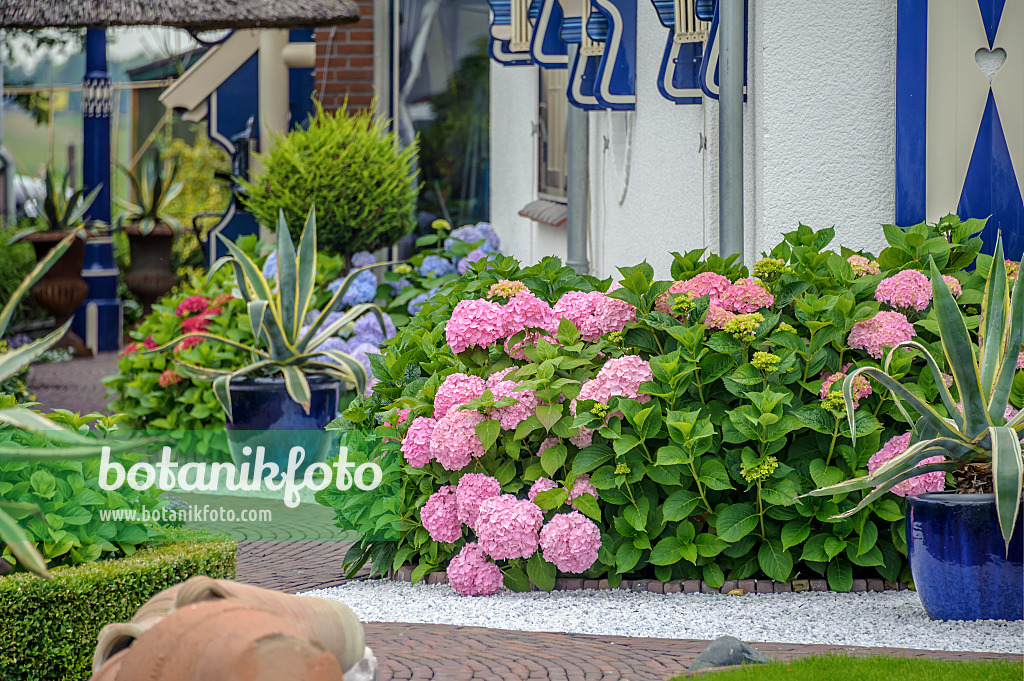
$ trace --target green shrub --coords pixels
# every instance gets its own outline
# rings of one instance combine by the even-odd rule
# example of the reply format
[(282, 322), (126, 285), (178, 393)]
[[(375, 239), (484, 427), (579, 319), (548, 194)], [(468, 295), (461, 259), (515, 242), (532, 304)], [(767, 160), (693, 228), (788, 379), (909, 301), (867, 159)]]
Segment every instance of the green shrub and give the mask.
[(297, 129), (276, 138), (270, 149), (259, 156), (264, 171), (244, 184), (249, 193), (244, 202), (261, 224), (273, 229), (282, 210), (296, 244), (310, 208), (315, 206), (318, 228), (318, 244), (325, 252), (346, 256), (359, 251), (376, 249), (393, 244), (412, 229), (414, 208), (417, 192), (411, 165), (416, 152), (416, 144), (397, 151), (394, 134), (385, 132), (387, 123), (369, 111), (327, 113), (319, 106), (307, 129)]
[[(27, 226), (27, 222), (23, 221), (10, 229), (0, 229), (0, 301), (6, 302), (11, 299), (15, 291), (36, 264), (32, 245), (26, 242), (8, 243), (9, 239)], [(15, 326), (21, 323), (42, 318), (46, 314), (27, 295), (16, 310), (10, 325)]]
[(236, 543), (204, 540), (208, 537), (195, 532), (175, 533), (177, 541), (141, 550), (130, 557), (53, 570), (53, 581), (47, 581), (30, 574), (16, 574), (0, 578), (0, 606), (4, 614), (0, 621), (0, 677), (6, 681), (83, 681), (89, 677), (92, 655), (100, 629), (107, 623), (128, 621), (145, 601), (161, 590), (199, 574), (217, 578), (234, 578)]

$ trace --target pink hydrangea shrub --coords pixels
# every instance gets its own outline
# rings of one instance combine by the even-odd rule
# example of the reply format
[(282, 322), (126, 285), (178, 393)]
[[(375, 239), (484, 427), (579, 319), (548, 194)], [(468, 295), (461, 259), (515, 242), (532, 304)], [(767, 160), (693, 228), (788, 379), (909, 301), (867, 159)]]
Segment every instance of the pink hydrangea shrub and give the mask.
[(445, 485), (434, 492), (420, 510), (420, 515), (422, 523), (432, 539), (436, 541), (451, 543), (457, 541), (462, 535), (462, 524), (458, 518), (455, 486)]
[(677, 292), (685, 293), (695, 299), (707, 295), (712, 301), (721, 300), (723, 296), (731, 285), (729, 279), (719, 274), (712, 272), (703, 272), (684, 282)]
[(903, 270), (892, 276), (882, 280), (878, 285), (875, 292), (875, 299), (888, 304), (895, 308), (911, 308), (921, 311), (928, 307), (932, 297), (932, 290), (930, 281), (927, 276), (917, 270)]
[(942, 277), (954, 298), (959, 298), (962, 293), (962, 288), (958, 280), (954, 277), (950, 275), (943, 275)]
[(506, 336), (505, 314), (502, 305), (486, 300), (461, 300), (455, 307), (445, 329), (446, 339), (453, 352), (458, 353), (475, 346), (486, 348)]
[(573, 484), (568, 496), (569, 503), (575, 507), (573, 501), (584, 494), (591, 494), (596, 499), (600, 499), (597, 489), (590, 482), (590, 475), (584, 474), (577, 477)]
[[(525, 347), (535, 347), (540, 337), (550, 342), (555, 342), (560, 318), (548, 303), (538, 298), (529, 290), (518, 291), (503, 307), (506, 314), (506, 332), (505, 349), (509, 356), (518, 359), (526, 359)], [(532, 328), (544, 331), (527, 331), (525, 337), (513, 346), (510, 342), (514, 335)]]
[(622, 330), (627, 323), (635, 320), (636, 309), (627, 302), (612, 298), (600, 292), (568, 291), (555, 303), (553, 310), (558, 318), (564, 317), (575, 325), (583, 340), (591, 342), (608, 333)]
[(857, 254), (853, 254), (846, 259), (850, 264), (855, 276), (860, 277), (868, 275), (880, 274), (881, 270), (879, 265), (875, 260), (870, 260), (864, 256)]
[(658, 296), (655, 305), (655, 310), (665, 314), (671, 314), (669, 299), (671, 295), (675, 294), (684, 293), (687, 283), (686, 281), (675, 281), (667, 291)]
[(507, 280), (501, 280), (496, 283), (491, 285), (488, 291), (488, 298), (502, 298), (507, 300), (511, 298), (521, 291), (528, 291), (527, 285), (519, 281)]
[(516, 400), (516, 404), (493, 409), (491, 416), (498, 419), (502, 429), (512, 430), (535, 413), (540, 402), (533, 390), (517, 390), (519, 384), (513, 381), (500, 381), (489, 387), (496, 401), (507, 396)]
[(726, 309), (716, 302), (710, 305), (704, 320), (704, 325), (711, 329), (715, 329), (719, 330), (724, 329), (727, 323), (737, 315)]
[(502, 575), (499, 567), (492, 562), (488, 561), (482, 548), (476, 543), (467, 543), (457, 555), (450, 560), (447, 570), (449, 582), (455, 591), (463, 595), (490, 595), (499, 591), (503, 583)]
[(439, 419), (458, 407), (464, 405), (483, 394), (486, 386), (485, 382), (482, 378), (462, 373), (454, 373), (447, 376), (437, 390), (434, 401), (434, 418)]
[(540, 531), (540, 544), (543, 558), (557, 567), (562, 573), (579, 574), (587, 570), (596, 562), (601, 544), (600, 530), (595, 523), (576, 510), (569, 513), (555, 515)]
[(484, 455), (484, 449), (476, 433), (475, 427), (485, 420), (480, 412), (473, 410), (454, 410), (438, 420), (430, 439), (430, 453), (446, 470), (453, 471), (460, 470), (469, 464), (473, 458)]
[[(898, 483), (891, 488), (892, 493), (902, 497), (930, 492), (938, 492), (943, 490), (945, 486), (945, 475), (941, 470), (916, 476)], [(872, 474), (895, 456), (904, 452), (909, 446), (911, 434), (907, 433), (892, 438), (875, 454), (870, 457), (868, 464), (868, 471)], [(933, 456), (923, 460), (918, 466), (933, 463), (941, 463), (945, 458), (941, 456)]]
[(604, 391), (608, 396), (615, 395), (622, 396), (637, 400), (643, 403), (649, 400), (650, 396), (639, 393), (640, 386), (645, 382), (653, 381), (653, 373), (647, 360), (635, 355), (626, 355), (622, 357), (608, 360), (598, 373), (594, 380), (601, 382)]
[(550, 436), (543, 440), (540, 444), (536, 456), (540, 457), (546, 449), (556, 445), (560, 444), (559, 438), (555, 436)]
[(898, 312), (880, 311), (871, 319), (855, 323), (851, 329), (847, 342), (850, 347), (865, 350), (868, 354), (877, 359), (882, 359), (884, 348), (891, 348), (916, 336), (914, 328), (904, 315)]
[(1017, 359), (1016, 365), (1018, 369), (1023, 368), (1024, 368), (1024, 352), (1020, 352)]
[(421, 468), (431, 461), (434, 457), (431, 451), (430, 441), (437, 424), (435, 419), (427, 417), (417, 417), (410, 425), (401, 446), (401, 450), (407, 462), (413, 467)]
[(539, 493), (559, 487), (558, 483), (548, 478), (541, 477), (532, 485), (528, 492), (528, 500), (533, 502)]
[(520, 558), (529, 558), (537, 549), (539, 540), (538, 535), (543, 519), (543, 511), (529, 500), (521, 500), (510, 494), (506, 494), (486, 499), (480, 504), (475, 528), (480, 546), (487, 555), (496, 560)]
[[(837, 390), (841, 390), (843, 380), (846, 376), (846, 373), (852, 365), (848, 363), (841, 368), (839, 372), (833, 374), (823, 371), (821, 376), (823, 383), (819, 396), (823, 399), (827, 398), (835, 384)], [(859, 400), (872, 394), (873, 390), (867, 377), (860, 375), (854, 379), (853, 393), (854, 401), (854, 408), (859, 407)]]
[(501, 494), (501, 486), (497, 479), (485, 474), (477, 473), (469, 473), (462, 476), (457, 484), (456, 497), (459, 521), (469, 527), (474, 528), (481, 503), (486, 499), (497, 496)]
[(721, 306), (727, 310), (735, 313), (744, 314), (752, 313), (764, 308), (770, 307), (774, 302), (774, 296), (765, 289), (756, 278), (738, 279), (721, 296)]

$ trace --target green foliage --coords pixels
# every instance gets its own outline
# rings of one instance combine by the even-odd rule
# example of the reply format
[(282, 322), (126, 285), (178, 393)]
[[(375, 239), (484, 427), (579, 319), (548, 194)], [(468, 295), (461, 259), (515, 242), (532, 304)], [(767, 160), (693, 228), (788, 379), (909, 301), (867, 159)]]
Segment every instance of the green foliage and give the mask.
[(26, 231), (72, 231), (84, 224), (86, 213), (98, 194), (101, 188), (97, 187), (87, 195), (82, 188), (70, 192), (71, 171), (66, 171), (61, 181), (58, 180), (52, 168), (47, 168), (45, 179), (46, 193), (36, 224)]
[[(0, 300), (7, 301), (11, 300), (15, 291), (34, 266), (35, 261), (33, 248), (30, 244), (22, 242), (16, 243), (9, 243), (10, 238), (28, 226), (25, 220), (18, 222), (22, 229), (0, 229)], [(29, 298), (24, 298), (14, 312), (11, 325), (15, 325), (43, 317), (45, 313)]]
[[(541, 475), (569, 488), (580, 475), (589, 475), (601, 498), (579, 507), (601, 527), (602, 546), (597, 563), (585, 573), (588, 578), (702, 579), (713, 585), (759, 575), (778, 580), (821, 574), (835, 590), (849, 590), (855, 577), (880, 577), (889, 581), (908, 580), (901, 499), (887, 494), (859, 507), (861, 492), (800, 497), (813, 489), (865, 475), (869, 458), (890, 438), (914, 428), (912, 414), (904, 415), (890, 393), (879, 388), (863, 396), (852, 419), (823, 383), (837, 383), (850, 364), (882, 368), (872, 356), (846, 342), (854, 324), (872, 318), (883, 306), (873, 297), (878, 283), (893, 271), (857, 276), (844, 254), (827, 250), (835, 232), (802, 227), (788, 234), (756, 268), (774, 301), (749, 330), (719, 331), (703, 323), (709, 300), (668, 293), (671, 282), (656, 282), (649, 264), (620, 269), (622, 287), (609, 294), (636, 307), (636, 320), (592, 343), (583, 343), (572, 324), (563, 319), (556, 344), (540, 340), (526, 351), (527, 362), (511, 360), (499, 344), (453, 354), (446, 342), (445, 326), (459, 300), (485, 298), (491, 286), (502, 279), (520, 281), (545, 302), (553, 303), (568, 290), (607, 290), (610, 282), (581, 277), (552, 257), (525, 269), (509, 257), (472, 267), (467, 275), (444, 285), (388, 346), (373, 368), (378, 381), (370, 398), (356, 400), (343, 414), (343, 427), (377, 433), (376, 454), (402, 463), (403, 485), (401, 512), (374, 518), (379, 523), (400, 522), (403, 538), (397, 543), (364, 541), (352, 558), (370, 557), (379, 569), (413, 562), (421, 575), (446, 564), (466, 539), (450, 544), (432, 541), (417, 513), (436, 488), (457, 482), (463, 471), (445, 471), (436, 461), (418, 469), (403, 462), (398, 441), (416, 416), (431, 416), (435, 391), (448, 373), (461, 372), (484, 377), (505, 367), (516, 366), (512, 379), (534, 391), (544, 405), (514, 430), (491, 431), (483, 424), (476, 432), (487, 451), (467, 469), (497, 477), (504, 492), (522, 495)], [(576, 405), (576, 417), (559, 402), (572, 400), (609, 358), (629, 354), (648, 359), (655, 380), (641, 386), (644, 402), (614, 396), (607, 405), (584, 400)], [(943, 415), (948, 415), (938, 397), (942, 380), (912, 361), (913, 350), (891, 352), (888, 371)], [(696, 252), (677, 256), (671, 270), (675, 279), (687, 279), (701, 272), (718, 272), (734, 280), (747, 274), (739, 263)], [(986, 279), (979, 271), (956, 271), (968, 325), (975, 325)], [(941, 358), (934, 305), (920, 312), (907, 311), (921, 346)], [(580, 448), (569, 439), (583, 428), (595, 430), (592, 443)], [(516, 585), (529, 577), (524, 565), (505, 568)], [(553, 435), (560, 443), (536, 457), (540, 442)], [(486, 395), (466, 406), (486, 411), (494, 406)], [(400, 427), (394, 426), (399, 408), (412, 411)], [(545, 508), (560, 501), (547, 496), (537, 502)]]
[[(749, 665), (717, 671), (706, 677), (715, 681), (807, 681), (825, 679), (832, 681), (890, 681), (897, 678), (903, 681), (930, 681), (943, 678), (961, 681), (1015, 681), (1021, 677), (1021, 663), (1005, 660), (949, 660), (872, 655), (868, 656), (836, 655), (822, 656), (816, 655), (781, 661), (773, 661), (766, 665)], [(675, 677), (670, 681), (683, 681), (693, 675)]]
[(143, 165), (140, 175), (133, 174), (129, 169), (122, 167), (131, 182), (135, 202), (131, 202), (115, 197), (114, 202), (124, 211), (119, 217), (119, 223), (137, 226), (141, 235), (148, 235), (159, 225), (170, 227), (176, 235), (182, 232), (181, 222), (170, 212), (171, 203), (181, 194), (184, 187), (184, 181), (178, 179), (178, 167), (171, 161), (158, 162), (154, 157)]
[(297, 128), (275, 139), (270, 149), (258, 157), (264, 170), (244, 185), (248, 193), (244, 202), (260, 222), (268, 226), (275, 225), (282, 211), (296, 241), (300, 235), (300, 226), (310, 209), (317, 208), (320, 228), (318, 239), (326, 252), (345, 256), (363, 250), (371, 251), (394, 243), (412, 229), (417, 189), (412, 171), (412, 161), (416, 153), (416, 144), (397, 151), (394, 133), (385, 133), (387, 123), (370, 110), (349, 113), (344, 109), (329, 114), (317, 103), (317, 112), (306, 128)]
[(178, 532), (173, 535), (175, 541), (141, 550), (129, 557), (55, 569), (53, 581), (40, 580), (26, 574), (15, 574), (0, 579), (0, 600), (4, 605), (4, 615), (0, 622), (0, 676), (7, 681), (84, 681), (90, 677), (92, 656), (99, 630), (110, 622), (128, 622), (140, 606), (158, 592), (196, 575), (234, 579), (236, 543), (226, 541), (210, 541), (211, 536), (193, 532)]

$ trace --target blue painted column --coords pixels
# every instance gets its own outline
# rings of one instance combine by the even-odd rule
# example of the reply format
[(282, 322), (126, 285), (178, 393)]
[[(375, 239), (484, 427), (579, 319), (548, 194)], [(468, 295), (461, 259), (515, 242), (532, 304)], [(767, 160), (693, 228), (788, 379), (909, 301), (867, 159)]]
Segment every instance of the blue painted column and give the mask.
[[(111, 221), (111, 179), (110, 168), (112, 91), (107, 65), (105, 30), (101, 29), (86, 29), (86, 71), (83, 84), (82, 108), (83, 118), (83, 186), (87, 193), (96, 187), (101, 187), (87, 214), (87, 219), (109, 225)], [(121, 347), (122, 310), (118, 295), (119, 274), (114, 257), (112, 238), (107, 233), (89, 238), (87, 242), (82, 275), (89, 287), (89, 297), (75, 312), (72, 328), (94, 352), (117, 350)]]
[[(315, 88), (315, 70), (311, 68), (293, 68), (289, 68), (289, 94), (290, 128), (305, 127), (308, 120), (314, 113), (313, 96)], [(314, 31), (310, 29), (294, 29), (289, 31), (289, 43), (314, 42)]]

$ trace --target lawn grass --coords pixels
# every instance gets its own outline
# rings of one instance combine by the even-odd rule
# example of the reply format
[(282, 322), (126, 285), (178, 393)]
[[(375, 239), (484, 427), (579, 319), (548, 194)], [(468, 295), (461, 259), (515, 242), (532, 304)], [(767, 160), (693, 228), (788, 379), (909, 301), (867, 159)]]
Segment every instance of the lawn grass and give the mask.
[(713, 681), (874, 681), (937, 681), (944, 679), (959, 681), (1020, 681), (1024, 667), (1023, 662), (995, 661), (955, 661), (884, 656), (871, 656), (859, 657), (840, 655), (810, 656), (787, 661), (773, 662), (766, 665), (749, 665), (719, 672), (708, 672), (688, 677)]

